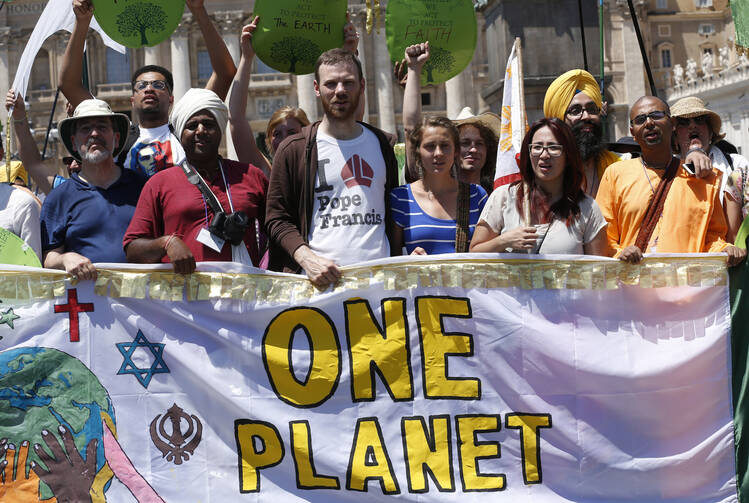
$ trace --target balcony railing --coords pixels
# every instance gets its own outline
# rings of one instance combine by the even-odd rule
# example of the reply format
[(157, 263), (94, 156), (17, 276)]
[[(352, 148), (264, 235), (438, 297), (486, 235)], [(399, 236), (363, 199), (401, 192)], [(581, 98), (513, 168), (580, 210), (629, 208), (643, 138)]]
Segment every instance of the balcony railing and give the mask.
[(96, 87), (97, 97), (103, 98), (106, 96), (122, 96), (123, 94), (128, 95), (131, 93), (131, 85), (128, 81), (124, 83), (116, 83), (98, 84)]

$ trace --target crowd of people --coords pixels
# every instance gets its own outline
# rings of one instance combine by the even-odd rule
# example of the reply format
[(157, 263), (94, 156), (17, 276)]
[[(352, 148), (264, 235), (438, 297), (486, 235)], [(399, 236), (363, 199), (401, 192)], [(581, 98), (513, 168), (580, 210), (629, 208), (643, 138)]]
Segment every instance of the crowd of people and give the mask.
[[(722, 138), (720, 117), (696, 97), (685, 98), (671, 106), (655, 96), (644, 96), (631, 105), (630, 130), (638, 154), (618, 154), (608, 149), (602, 134), (607, 105), (592, 74), (576, 68), (558, 77), (547, 90), (543, 108), (545, 117), (530, 125), (518, 154), (519, 179), (494, 186), (500, 118), (490, 112), (477, 115), (465, 108), (458, 118), (422, 117), (420, 73), (430, 56), (429, 42), (408, 47), (396, 70), (404, 70), (403, 124), (406, 138), (406, 185), (399, 186), (398, 163), (392, 147), (397, 138), (362, 121), (366, 84), (356, 50), (359, 35), (349, 22), (344, 31), (344, 47), (325, 51), (316, 61), (314, 87), (323, 109), (322, 120), (312, 124), (302, 110), (284, 106), (272, 115), (266, 133), (268, 158), (256, 141), (245, 113), (253, 54), (252, 39), (259, 18), (243, 28), (240, 37), (241, 57), (237, 68), (200, 0), (186, 1), (205, 38), (214, 72), (204, 89), (191, 89), (174, 104), (172, 75), (166, 68), (148, 65), (132, 74), (132, 116), (137, 125), (91, 95), (81, 82), (84, 42), (93, 14), (92, 0), (73, 0), (76, 22), (60, 70), (60, 88), (69, 102), (69, 117), (59, 123), (60, 136), (69, 153), (66, 178), (41, 158), (28, 126), (22, 97), (10, 89), (7, 98), (20, 158), (6, 184), (0, 185), (0, 226), (20, 236), (39, 256), (44, 267), (62, 269), (79, 279), (96, 279), (96, 263), (172, 263), (176, 273), (190, 274), (200, 261), (232, 261), (279, 271), (303, 273), (320, 289), (340, 280), (342, 266), (389, 256), (474, 252), (601, 255), (637, 264), (645, 253), (726, 252), (730, 266), (746, 258), (745, 243), (733, 244), (749, 206), (749, 162)], [(236, 160), (219, 156), (221, 140), (229, 134), (234, 142)], [(27, 188), (26, 170), (45, 199), (42, 204)]]

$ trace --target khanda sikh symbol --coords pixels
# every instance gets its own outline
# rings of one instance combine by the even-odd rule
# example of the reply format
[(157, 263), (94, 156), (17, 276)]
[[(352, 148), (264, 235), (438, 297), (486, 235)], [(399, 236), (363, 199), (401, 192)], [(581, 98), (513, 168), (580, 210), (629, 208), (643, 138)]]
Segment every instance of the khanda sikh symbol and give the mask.
[[(159, 414), (152, 421), (150, 425), (150, 435), (153, 442), (167, 461), (179, 465), (188, 460), (201, 441), (202, 431), (202, 424), (196, 415), (189, 415), (175, 403), (163, 416)], [(167, 432), (167, 420), (171, 421), (171, 432)], [(187, 425), (187, 430), (182, 432), (183, 420)]]

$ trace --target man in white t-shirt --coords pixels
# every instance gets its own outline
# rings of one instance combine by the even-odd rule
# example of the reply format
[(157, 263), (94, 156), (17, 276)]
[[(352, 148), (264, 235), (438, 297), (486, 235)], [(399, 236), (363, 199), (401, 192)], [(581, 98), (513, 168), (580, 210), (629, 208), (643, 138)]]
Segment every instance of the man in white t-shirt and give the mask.
[[(168, 125), (169, 109), (174, 100), (173, 91), (174, 87), (172, 74), (165, 68), (155, 65), (147, 65), (136, 70), (132, 78), (132, 93), (131, 100), (133, 121), (138, 123), (140, 127), (133, 127), (123, 150), (117, 160), (118, 164), (148, 177), (168, 167), (181, 163), (185, 156), (179, 141), (171, 132)], [(60, 74), (60, 88), (74, 109), (81, 101), (93, 97), (81, 83), (84, 44), (94, 10), (92, 0), (73, 0), (73, 9), (77, 21), (65, 52)], [(186, 4), (200, 28), (214, 71), (205, 87), (225, 99), (232, 81), (236, 68), (223, 40), (208, 16), (203, 0), (186, 0)]]
[(324, 111), (323, 121), (304, 127), (301, 133), (287, 138), (278, 148), (274, 157), (267, 199), (266, 224), (270, 241), (270, 269), (291, 272), (304, 270), (315, 285), (322, 288), (337, 281), (342, 276), (338, 266), (391, 256), (390, 238), (392, 226), (388, 194), (397, 184), (397, 162), (386, 134), (370, 125), (356, 121), (354, 117), (365, 87), (360, 61), (352, 54), (342, 49), (333, 49), (321, 55), (316, 64), (314, 86)]

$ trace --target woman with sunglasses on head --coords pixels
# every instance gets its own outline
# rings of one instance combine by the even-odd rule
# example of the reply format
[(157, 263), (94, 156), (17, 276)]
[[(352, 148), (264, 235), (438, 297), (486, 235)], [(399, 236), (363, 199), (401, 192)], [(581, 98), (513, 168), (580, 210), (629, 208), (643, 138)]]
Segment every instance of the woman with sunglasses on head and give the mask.
[(606, 221), (594, 200), (584, 192), (582, 185), (584, 177), (582, 163), (572, 132), (566, 124), (555, 118), (543, 118), (533, 124), (524, 138), (520, 155), (520, 165), (521, 181), (499, 187), (491, 195), (480, 217), (470, 248), (470, 252), (527, 252), (549, 254), (579, 254), (606, 255)]
[(420, 176), (416, 182), (393, 189), (391, 193), (391, 213), (394, 221), (393, 244), (395, 249), (401, 249), (405, 246), (407, 253), (417, 255), (427, 255), (460, 252), (467, 252), (473, 231), (487, 199), (486, 191), (479, 185), (460, 182), (456, 176), (460, 161), (459, 134), (455, 125), (447, 117), (426, 118), (410, 133), (408, 145)]
[(697, 97), (687, 97), (679, 100), (670, 109), (675, 122), (675, 149), (683, 161), (691, 153), (698, 152), (707, 156), (708, 165), (721, 179), (720, 197), (728, 227), (726, 238), (728, 242), (733, 243), (740, 226), (749, 209), (749, 188), (746, 183), (749, 161), (740, 154), (724, 152), (716, 144), (726, 136), (720, 133), (721, 127), (721, 120), (718, 114), (706, 108), (704, 101)]

